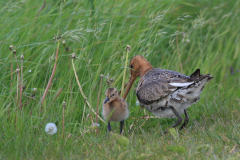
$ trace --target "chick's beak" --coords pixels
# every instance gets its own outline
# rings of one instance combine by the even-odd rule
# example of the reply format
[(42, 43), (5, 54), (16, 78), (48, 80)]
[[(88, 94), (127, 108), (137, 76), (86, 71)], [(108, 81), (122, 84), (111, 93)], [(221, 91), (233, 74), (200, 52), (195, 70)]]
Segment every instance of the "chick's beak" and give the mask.
[(105, 101), (104, 99), (104, 104), (105, 104), (111, 99), (108, 97), (106, 97)]

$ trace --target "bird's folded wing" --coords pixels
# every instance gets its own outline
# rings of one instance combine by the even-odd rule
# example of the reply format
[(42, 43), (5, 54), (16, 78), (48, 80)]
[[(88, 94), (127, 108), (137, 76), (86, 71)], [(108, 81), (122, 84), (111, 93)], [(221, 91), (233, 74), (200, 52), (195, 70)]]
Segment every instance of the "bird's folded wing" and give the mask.
[(178, 89), (179, 88), (186, 87), (194, 83), (189, 76), (186, 76), (177, 72), (165, 70), (153, 70), (153, 72), (148, 73), (140, 79), (137, 89), (137, 96), (141, 103), (148, 104), (154, 101), (164, 97), (172, 93)]

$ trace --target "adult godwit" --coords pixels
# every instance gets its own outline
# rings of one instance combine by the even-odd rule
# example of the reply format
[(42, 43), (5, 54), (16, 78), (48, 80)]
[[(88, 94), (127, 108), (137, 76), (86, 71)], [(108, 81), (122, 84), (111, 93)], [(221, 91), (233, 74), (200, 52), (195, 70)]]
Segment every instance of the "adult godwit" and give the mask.
[(138, 55), (133, 57), (131, 61), (129, 66), (131, 75), (127, 86), (126, 91), (123, 97), (125, 99), (127, 96), (132, 85), (136, 78), (140, 76), (140, 80), (137, 87), (136, 92), (137, 97), (141, 105), (156, 116), (163, 118), (178, 118), (177, 122), (170, 127), (175, 127), (182, 123), (182, 119), (181, 114), (185, 113), (185, 119), (183, 124), (180, 128), (180, 130), (185, 127), (188, 123), (189, 119), (186, 109), (198, 101), (206, 83), (213, 78), (210, 74), (202, 75), (200, 73), (200, 69), (197, 69), (194, 73), (189, 76), (184, 75), (180, 73), (174, 71), (157, 68), (153, 68), (153, 66), (142, 56)]
[(120, 122), (120, 134), (122, 134), (122, 129), (124, 124), (124, 120), (128, 118), (129, 114), (128, 105), (124, 99), (119, 96), (117, 89), (113, 88), (108, 88), (106, 91), (105, 96), (106, 94), (106, 98), (103, 103), (102, 114), (105, 120), (108, 120), (108, 128), (107, 126), (108, 131), (111, 131), (111, 127), (110, 123), (111, 121)]

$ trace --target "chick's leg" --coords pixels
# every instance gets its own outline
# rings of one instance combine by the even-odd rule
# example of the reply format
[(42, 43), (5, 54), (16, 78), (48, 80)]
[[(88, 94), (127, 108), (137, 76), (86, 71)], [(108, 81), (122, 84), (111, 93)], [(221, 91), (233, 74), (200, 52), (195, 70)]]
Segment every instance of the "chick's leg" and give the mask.
[(122, 129), (124, 124), (124, 120), (123, 120), (121, 121), (120, 122), (120, 134), (122, 134)]
[(109, 120), (107, 128), (109, 132), (111, 131), (111, 127), (110, 122)]

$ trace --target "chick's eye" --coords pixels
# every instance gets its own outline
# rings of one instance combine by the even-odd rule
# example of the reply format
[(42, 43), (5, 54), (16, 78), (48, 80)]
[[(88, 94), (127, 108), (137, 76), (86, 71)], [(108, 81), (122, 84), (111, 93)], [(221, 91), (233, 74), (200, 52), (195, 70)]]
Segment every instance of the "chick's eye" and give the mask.
[(130, 68), (133, 68), (133, 65), (130, 65)]
[(116, 94), (112, 94), (112, 97), (116, 96), (114, 95)]

